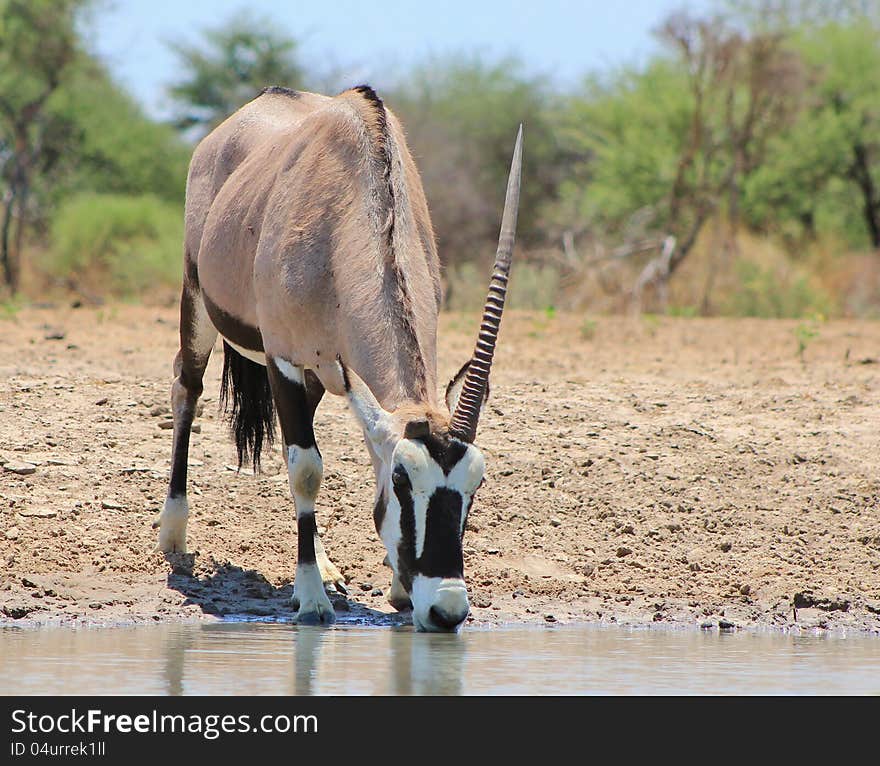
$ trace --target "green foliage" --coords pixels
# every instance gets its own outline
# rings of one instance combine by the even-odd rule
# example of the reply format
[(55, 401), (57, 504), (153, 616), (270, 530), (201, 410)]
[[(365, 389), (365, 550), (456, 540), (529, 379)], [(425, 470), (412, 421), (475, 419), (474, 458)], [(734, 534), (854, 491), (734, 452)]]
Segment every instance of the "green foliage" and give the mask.
[[(537, 266), (529, 263), (517, 263), (513, 266), (506, 304), (514, 309), (533, 310), (541, 310), (549, 319), (555, 314), (554, 303), (557, 293), (559, 276), (555, 269)], [(491, 273), (491, 267), (482, 268), (472, 262), (462, 264), (447, 271), (447, 291), (448, 295), (447, 308), (454, 311), (470, 311), (482, 309), (485, 301)]]
[[(812, 84), (804, 99), (804, 106), (796, 122), (772, 138), (765, 161), (751, 174), (745, 186), (745, 211), (750, 224), (767, 230), (789, 230), (802, 237), (826, 234), (842, 235), (855, 247), (871, 245), (871, 238), (865, 206), (873, 207), (874, 221), (880, 221), (880, 87), (880, 29), (868, 23), (851, 22), (845, 25), (835, 23), (802, 28), (790, 34), (792, 43), (811, 72)], [(868, 199), (867, 187), (875, 186), (873, 199)]]
[(135, 295), (149, 292), (158, 286), (175, 285), (180, 278), (183, 225), (181, 209), (151, 195), (131, 196), (86, 193), (69, 198), (62, 203), (53, 220), (51, 230), (51, 247), (42, 264), (46, 272), (75, 286), (81, 283), (97, 283), (110, 292), (121, 295)]
[(796, 273), (787, 275), (745, 259), (739, 259), (735, 265), (740, 287), (729, 297), (724, 313), (737, 316), (772, 318), (796, 318), (819, 313), (828, 314), (832, 304), (830, 298), (819, 288), (812, 286), (806, 274)]
[(88, 191), (128, 195), (151, 194), (170, 201), (182, 202), (184, 198), (187, 168), (191, 149), (170, 126), (150, 120), (132, 97), (113, 82), (99, 64), (90, 61), (77, 68), (72, 76), (70, 86), (59, 93), (52, 103), (53, 116), (65, 127), (58, 137), (65, 151), (64, 171), (53, 184), (56, 199), (74, 192)]
[(634, 213), (642, 208), (653, 208), (654, 224), (661, 228), (667, 224), (667, 211), (663, 204), (674, 182), (688, 132), (691, 110), (684, 72), (672, 62), (664, 59), (655, 61), (642, 70), (623, 69), (602, 80), (595, 78), (588, 80), (582, 92), (570, 99), (562, 121), (562, 135), (570, 154), (583, 159), (572, 167), (572, 172), (561, 188), (560, 195), (566, 210), (571, 210), (581, 220), (597, 225), (604, 231), (619, 232)]
[(580, 337), (584, 340), (591, 340), (595, 337), (595, 333), (597, 328), (597, 320), (588, 317), (583, 319), (579, 328)]
[(204, 132), (219, 123), (244, 104), (257, 96), (264, 87), (275, 85), (301, 89), (304, 81), (304, 73), (296, 58), (297, 41), (278, 31), (275, 24), (268, 18), (253, 18), (251, 14), (240, 13), (219, 26), (204, 31), (204, 45), (189, 45), (177, 42), (169, 44), (180, 60), (181, 78), (168, 89), (169, 94), (177, 106), (176, 126), (183, 129), (195, 127)]
[(824, 321), (823, 315), (817, 315), (807, 322), (800, 322), (793, 330), (797, 344), (797, 354), (801, 361), (804, 362), (804, 354), (809, 344), (820, 335), (819, 324)]
[(476, 258), (494, 251), (517, 127), (524, 123), (523, 175), (517, 237), (522, 244), (537, 242), (541, 236), (539, 225), (543, 206), (555, 196), (555, 191), (566, 170), (560, 159), (553, 122), (556, 107), (546, 80), (528, 74), (519, 60), (509, 59), (489, 63), (478, 56), (457, 56), (430, 60), (416, 68), (395, 91), (383, 95), (406, 127), (409, 145), (416, 158), (430, 205), (441, 258), (446, 265)]

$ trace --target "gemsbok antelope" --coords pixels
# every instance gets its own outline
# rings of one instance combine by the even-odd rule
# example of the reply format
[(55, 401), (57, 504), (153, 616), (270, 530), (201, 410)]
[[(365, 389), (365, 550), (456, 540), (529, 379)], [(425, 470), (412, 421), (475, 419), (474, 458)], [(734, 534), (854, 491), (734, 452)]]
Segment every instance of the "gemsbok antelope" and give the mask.
[(240, 464), (249, 458), (258, 469), (262, 445), (273, 438), (275, 412), (280, 422), (297, 522), (298, 548), (294, 593), (297, 622), (328, 624), (336, 619), (324, 583), (345, 587), (343, 578), (328, 558), (316, 530), (315, 503), (324, 470), (313, 430), (313, 415), (325, 391), (345, 397), (365, 436), (377, 480), (373, 517), (393, 574), (388, 600), (397, 609), (412, 608), (413, 626), (422, 631), (458, 631), (470, 611), (463, 573), (462, 535), (474, 495), (484, 479), (484, 457), (473, 444), (481, 408), (488, 394), (488, 379), (504, 304), (515, 234), (521, 174), (522, 125), (516, 139), (493, 275), (474, 353), (446, 388), (446, 410), (438, 404), (436, 363), (437, 325), (441, 294), (439, 259), (422, 184), (398, 120), (369, 86), (360, 86), (332, 97), (270, 86), (201, 140), (191, 159), (186, 191), (184, 277), (180, 309), (180, 349), (174, 361), (172, 466), (168, 494), (157, 522), (159, 551), (185, 553), (188, 510), (186, 483), (190, 432), (206, 366), (219, 331), (223, 338), (224, 358), (221, 398), (229, 411)]

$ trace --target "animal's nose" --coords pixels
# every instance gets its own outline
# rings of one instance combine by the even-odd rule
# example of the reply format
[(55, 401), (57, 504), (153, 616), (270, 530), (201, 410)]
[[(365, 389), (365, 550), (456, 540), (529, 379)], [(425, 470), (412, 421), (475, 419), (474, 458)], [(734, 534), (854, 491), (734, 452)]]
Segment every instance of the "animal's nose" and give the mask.
[(460, 609), (453, 611), (449, 611), (437, 606), (432, 606), (429, 612), (429, 617), (433, 624), (441, 630), (450, 631), (456, 630), (467, 617), (469, 610), (468, 608)]

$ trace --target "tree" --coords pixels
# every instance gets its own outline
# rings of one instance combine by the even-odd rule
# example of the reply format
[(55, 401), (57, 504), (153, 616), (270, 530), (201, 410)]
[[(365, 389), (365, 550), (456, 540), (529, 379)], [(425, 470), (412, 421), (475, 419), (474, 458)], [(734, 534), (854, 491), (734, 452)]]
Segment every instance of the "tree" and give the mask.
[(553, 197), (564, 173), (552, 121), (555, 105), (545, 79), (527, 74), (520, 62), (511, 58), (490, 64), (477, 56), (452, 58), (432, 59), (417, 67), (398, 88), (386, 96), (386, 101), (401, 118), (425, 186), (442, 261), (448, 267), (493, 254), (503, 204), (512, 146), (519, 123), (524, 122), (525, 149), (517, 241), (533, 245), (543, 237), (539, 223), (543, 204)]
[(81, 53), (75, 23), (77, 15), (86, 5), (86, 0), (3, 0), (0, 4), (0, 178), (3, 184), (2, 210), (0, 224), (0, 260), (5, 284), (14, 293), (19, 287), (21, 247), (34, 175), (54, 159), (51, 153), (44, 152), (44, 146), (51, 124), (47, 108), (51, 98), (64, 84)]
[[(573, 102), (567, 120), (568, 136), (586, 160), (564, 188), (563, 197), (574, 198), (582, 228), (598, 229), (606, 236), (628, 239), (634, 212), (643, 211), (638, 220), (649, 223), (657, 249), (664, 248), (658, 260), (650, 263), (636, 282), (636, 293), (650, 281), (662, 287), (688, 256), (708, 219), (723, 213), (730, 227), (725, 249), (734, 249), (744, 181), (764, 161), (769, 140), (790, 122), (798, 107), (802, 80), (797, 58), (787, 49), (782, 36), (775, 33), (747, 34), (717, 17), (702, 18), (677, 13), (669, 17), (657, 32), (669, 53), (651, 62), (644, 70), (624, 71), (605, 83), (591, 81), (584, 96)], [(704, 295), (704, 311), (708, 306), (711, 279)]]
[(277, 31), (270, 20), (252, 18), (241, 13), (222, 25), (205, 31), (203, 45), (190, 45), (173, 41), (170, 46), (180, 59), (182, 78), (167, 90), (176, 105), (175, 125), (182, 130), (193, 128), (200, 134), (206, 133), (266, 87), (272, 85), (300, 88), (304, 81), (304, 73), (296, 57), (297, 42)]

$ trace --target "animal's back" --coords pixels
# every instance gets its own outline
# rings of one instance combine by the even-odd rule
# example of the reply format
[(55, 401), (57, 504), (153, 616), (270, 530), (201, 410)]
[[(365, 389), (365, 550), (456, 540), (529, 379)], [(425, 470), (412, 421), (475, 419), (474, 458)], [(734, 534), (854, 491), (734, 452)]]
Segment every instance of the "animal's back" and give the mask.
[(243, 106), (203, 138), (194, 151), (189, 168), (186, 192), (186, 254), (188, 260), (196, 261), (206, 218), (219, 191), (240, 165), (260, 147), (296, 127), (309, 114), (330, 100), (327, 96), (277, 87), (266, 88), (257, 98)]

